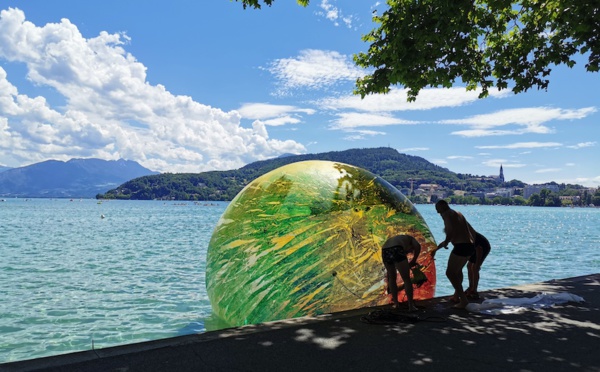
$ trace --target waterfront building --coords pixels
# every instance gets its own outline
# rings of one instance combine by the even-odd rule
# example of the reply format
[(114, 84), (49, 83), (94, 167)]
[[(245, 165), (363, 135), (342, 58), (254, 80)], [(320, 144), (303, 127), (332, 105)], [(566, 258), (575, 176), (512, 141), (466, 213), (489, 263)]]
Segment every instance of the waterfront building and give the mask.
[(568, 200), (574, 203), (578, 203), (580, 200), (581, 199), (579, 195), (574, 195), (572, 196), (559, 196), (559, 198), (561, 201), (565, 201)]
[(558, 185), (548, 184), (545, 184), (541, 185), (526, 185), (524, 189), (524, 193), (523, 198), (528, 199), (531, 195), (535, 194), (539, 194), (543, 189), (547, 189), (550, 191), (557, 193), (559, 192), (559, 187)]
[(448, 194), (448, 192), (444, 190), (444, 188), (437, 184), (420, 184), (416, 190), (414, 190), (414, 196), (422, 196), (426, 198), (428, 202), (431, 202), (433, 195), (438, 199), (444, 199)]
[(514, 194), (514, 188), (497, 188), (492, 192), (486, 193), (486, 197), (488, 198), (492, 198), (497, 196), (504, 197), (512, 197)]

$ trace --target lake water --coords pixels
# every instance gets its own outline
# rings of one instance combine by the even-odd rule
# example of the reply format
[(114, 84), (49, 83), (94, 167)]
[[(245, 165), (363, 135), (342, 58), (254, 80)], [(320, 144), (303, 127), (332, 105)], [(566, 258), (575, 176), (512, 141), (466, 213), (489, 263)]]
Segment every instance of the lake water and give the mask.
[[(224, 202), (112, 201), (99, 203), (90, 199), (7, 199), (0, 203), (0, 363), (195, 333), (211, 329), (211, 310), (204, 283), (206, 251), (214, 226), (228, 204)], [(475, 228), (487, 236), (492, 245), (492, 251), (482, 268), (480, 290), (491, 289), (600, 272), (600, 209), (481, 206), (452, 206), (464, 214)], [(444, 239), (442, 220), (432, 205), (417, 205), (438, 243)], [(449, 250), (441, 250), (436, 257), (438, 272), (436, 296), (445, 296), (454, 292), (443, 273)]]

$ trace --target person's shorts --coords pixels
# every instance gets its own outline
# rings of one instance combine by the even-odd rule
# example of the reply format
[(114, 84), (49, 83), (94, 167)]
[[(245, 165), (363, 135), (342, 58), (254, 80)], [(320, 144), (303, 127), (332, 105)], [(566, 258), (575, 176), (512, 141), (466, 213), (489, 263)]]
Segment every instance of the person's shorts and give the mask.
[(475, 245), (472, 243), (456, 243), (458, 244), (453, 244), (454, 249), (453, 247), (452, 253), (458, 256), (464, 257), (468, 257), (472, 256), (475, 252)]
[(396, 263), (407, 259), (407, 257), (402, 246), (393, 246), (386, 248), (382, 249), (382, 258), (384, 263), (392, 265)]
[[(475, 247), (480, 246), (482, 247), (483, 257), (481, 261), (482, 262), (483, 262), (491, 250), (491, 246), (488, 240), (483, 236), (479, 234), (477, 234), (475, 242)], [(476, 251), (469, 257), (469, 262), (474, 263), (476, 263), (477, 256)]]

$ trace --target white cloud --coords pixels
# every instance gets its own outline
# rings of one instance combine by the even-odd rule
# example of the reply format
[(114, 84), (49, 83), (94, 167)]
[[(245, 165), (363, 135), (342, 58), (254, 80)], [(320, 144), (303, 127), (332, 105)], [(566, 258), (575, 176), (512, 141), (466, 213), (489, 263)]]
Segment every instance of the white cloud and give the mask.
[(347, 132), (352, 133), (348, 135), (343, 137), (344, 140), (351, 141), (362, 140), (366, 138), (368, 136), (370, 137), (380, 135), (384, 135), (387, 133), (383, 132), (366, 130), (348, 130)]
[(464, 124), (477, 125), (483, 127), (490, 127), (501, 126), (509, 124), (534, 125), (540, 124), (552, 120), (582, 119), (596, 111), (595, 107), (591, 107), (575, 110), (569, 110), (545, 107), (533, 107), (531, 108), (523, 108), (503, 110), (488, 114), (473, 116), (467, 119), (449, 120), (442, 121), (442, 123), (455, 124)]
[[(367, 95), (363, 100), (360, 96), (352, 95), (347, 95), (340, 97), (331, 97), (314, 102), (323, 110), (343, 111), (348, 110), (353, 110), (337, 114), (337, 119), (333, 120), (331, 129), (337, 129), (394, 125), (423, 124), (423, 122), (395, 118), (391, 113), (396, 111), (427, 110), (444, 107), (456, 107), (476, 101), (478, 97), (478, 92), (468, 92), (463, 88), (437, 89), (426, 89), (421, 92), (417, 102), (406, 102), (406, 89), (392, 88), (388, 94)], [(495, 97), (501, 97), (501, 94), (496, 94)]]
[(499, 168), (501, 166), (504, 168), (520, 168), (526, 166), (526, 165), (521, 163), (508, 161), (505, 159), (490, 159), (483, 162), (484, 165), (495, 168)]
[(337, 115), (337, 119), (333, 120), (330, 129), (343, 129), (363, 127), (374, 127), (394, 125), (406, 125), (417, 124), (418, 122), (399, 119), (387, 114), (379, 114), (363, 113), (349, 112), (347, 113), (341, 113)]
[[(534, 131), (527, 129), (501, 130), (478, 129), (474, 129), (470, 130), (466, 130), (454, 131), (450, 134), (466, 137), (478, 137), (493, 136), (516, 135), (529, 133), (533, 133)], [(539, 134), (544, 134), (553, 133), (547, 127), (539, 126), (535, 132)]]
[(262, 103), (246, 103), (236, 110), (243, 118), (252, 119), (271, 119), (286, 116), (289, 114), (304, 114), (311, 115), (315, 113), (315, 109), (305, 108), (301, 108), (289, 105), (277, 105)]
[(354, 81), (359, 77), (364, 76), (364, 71), (355, 66), (351, 58), (343, 55), (335, 51), (326, 51), (320, 50), (308, 49), (300, 52), (298, 57), (280, 59), (273, 62), (266, 68), (278, 81), (278, 90), (275, 94), (282, 95), (289, 94), (292, 90), (301, 89), (307, 89), (314, 90), (332, 86), (342, 82)]
[[(600, 187), (600, 176), (595, 177), (586, 177), (564, 178), (553, 178), (553, 181), (560, 184), (562, 183), (567, 184), (575, 184), (582, 185), (586, 187)], [(543, 184), (549, 181), (546, 179), (540, 179), (538, 180), (531, 180), (527, 183), (534, 184)]]
[(595, 140), (594, 142), (587, 142), (579, 143), (575, 145), (571, 146), (565, 146), (568, 148), (577, 149), (589, 147), (592, 147), (596, 145), (596, 144)]
[[(416, 102), (407, 102), (407, 90), (392, 87), (389, 93), (368, 95), (362, 100), (360, 96), (354, 95), (346, 95), (341, 97), (329, 98), (318, 101), (316, 104), (322, 108), (333, 110), (350, 109), (359, 111), (374, 112), (413, 111), (430, 110), (435, 108), (448, 107), (456, 107), (468, 104), (478, 100), (479, 91), (467, 91), (463, 88), (433, 89), (423, 89), (419, 94)], [(490, 93), (490, 97), (500, 98), (508, 94), (504, 91), (499, 93), (494, 92)]]
[(556, 173), (561, 171), (563, 169), (557, 168), (543, 168), (545, 169), (540, 169), (533, 171), (536, 173)]
[(448, 164), (448, 161), (445, 159), (431, 159), (430, 161), (435, 164), (438, 165), (444, 165)]
[[(74, 157), (124, 158), (137, 161), (152, 170), (178, 172), (236, 168), (249, 162), (288, 153), (305, 152), (304, 146), (294, 141), (269, 139), (263, 123), (247, 129), (240, 125), (241, 116), (237, 111), (227, 112), (193, 101), (190, 97), (173, 95), (163, 85), (152, 85), (146, 81), (146, 67), (123, 49), (129, 40), (126, 35), (101, 32), (97, 37), (86, 39), (68, 19), (38, 27), (25, 19), (25, 14), (20, 10), (11, 8), (0, 12), (0, 60), (25, 64), (30, 82), (37, 85), (52, 87), (65, 98), (66, 106), (56, 110), (42, 97), (29, 97), (19, 93), (17, 89), (8, 79), (5, 71), (0, 67), (0, 157), (8, 164), (19, 165), (24, 162), (36, 162), (50, 158), (65, 160)], [(284, 123), (286, 115), (282, 114), (278, 122), (274, 116), (271, 125)], [(308, 110), (296, 109), (302, 113), (310, 114)], [(287, 117), (287, 122), (293, 122), (295, 118)]]
[(336, 26), (340, 26), (340, 21), (344, 24), (349, 28), (351, 28), (355, 17), (353, 16), (347, 16), (343, 15), (341, 10), (337, 7), (331, 4), (330, 0), (322, 0), (319, 6), (322, 10), (316, 12), (316, 14), (325, 18), (332, 22)]
[(402, 153), (410, 152), (427, 151), (428, 151), (431, 149), (427, 147), (411, 147), (413, 148), (408, 148), (398, 149), (399, 152), (404, 152)]
[(483, 149), (511, 149), (534, 148), (560, 147), (563, 146), (561, 143), (554, 142), (522, 142), (506, 145), (495, 145), (475, 146), (476, 148)]
[(276, 118), (267, 120), (264, 121), (265, 125), (270, 126), (282, 126), (288, 124), (297, 124), (301, 122), (301, 120), (295, 117), (289, 116), (284, 116)]
[[(466, 125), (471, 127), (471, 129), (452, 132), (452, 134), (467, 137), (497, 136), (500, 135), (515, 135), (528, 133), (545, 134), (554, 132), (554, 130), (544, 125), (546, 123), (555, 120), (572, 120), (585, 118), (598, 110), (594, 107), (589, 107), (578, 109), (564, 109), (545, 107), (532, 107), (530, 108), (523, 108), (503, 110), (488, 114), (478, 115), (463, 119), (441, 120), (440, 124), (451, 124)], [(509, 126), (509, 129), (496, 129), (494, 128)]]
[(452, 156), (448, 156), (447, 158), (451, 160), (466, 160), (473, 159), (473, 157), (471, 156), (464, 156), (454, 155)]

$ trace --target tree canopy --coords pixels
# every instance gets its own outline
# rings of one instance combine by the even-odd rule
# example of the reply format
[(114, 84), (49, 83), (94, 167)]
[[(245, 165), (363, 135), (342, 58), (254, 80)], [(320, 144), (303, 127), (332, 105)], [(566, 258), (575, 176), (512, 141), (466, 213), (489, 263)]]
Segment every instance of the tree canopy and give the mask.
[[(480, 98), (487, 97), (491, 88), (504, 89), (511, 88), (514, 93), (524, 92), (532, 88), (547, 89), (552, 68), (562, 64), (572, 67), (576, 64), (575, 54), (587, 55), (586, 71), (597, 72), (600, 68), (600, 1), (545, 0), (387, 0), (388, 9), (380, 15), (374, 14), (373, 21), (379, 26), (362, 37), (364, 41), (371, 44), (367, 51), (354, 55), (354, 63), (372, 72), (357, 80), (354, 93), (363, 97), (369, 94), (389, 92), (391, 85), (401, 84), (408, 89), (408, 101), (414, 101), (421, 89), (428, 87), (450, 87), (460, 81), (470, 90), (481, 88)], [(248, 6), (260, 9), (260, 0), (237, 0)], [(301, 5), (307, 6), (310, 0), (296, 0)], [(275, 0), (262, 0), (269, 6)]]
[(388, 92), (390, 85), (399, 83), (407, 87), (409, 99), (414, 99), (420, 90), (428, 86), (437, 87), (450, 87), (460, 78), (469, 91), (481, 87), (480, 97), (488, 96), (490, 87), (505, 89), (511, 84), (514, 93), (524, 92), (531, 88), (546, 89), (549, 82), (548, 77), (554, 65), (565, 64), (570, 67), (576, 64), (572, 57), (577, 53), (588, 54), (588, 62), (585, 66), (588, 71), (598, 71), (600, 60), (600, 20), (599, 5), (598, 1), (536, 0), (456, 0), (450, 1), (428, 0), (388, 0), (389, 9), (379, 16), (375, 14), (374, 21), (380, 26), (362, 38), (371, 44), (367, 53), (360, 53), (354, 57), (358, 66), (375, 68), (375, 72), (358, 80), (356, 92), (362, 96), (366, 94)]
[[(256, 9), (260, 9), (261, 7), (261, 1), (259, 0), (241, 0), (243, 6), (244, 8), (251, 7)], [(297, 0), (298, 5), (306, 6), (309, 4), (309, 0)], [(262, 1), (266, 6), (271, 6), (274, 0), (264, 0)], [(240, 1), (240, 0), (236, 0), (236, 1)]]

